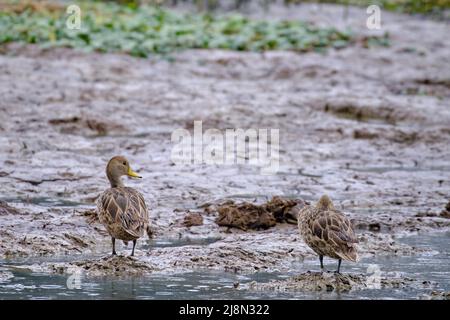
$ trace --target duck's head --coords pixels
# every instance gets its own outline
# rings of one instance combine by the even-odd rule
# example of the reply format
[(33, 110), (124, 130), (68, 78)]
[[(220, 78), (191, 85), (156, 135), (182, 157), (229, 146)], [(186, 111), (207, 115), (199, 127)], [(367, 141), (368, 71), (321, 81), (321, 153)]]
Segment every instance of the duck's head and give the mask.
[(319, 200), (316, 205), (316, 208), (319, 210), (334, 210), (335, 208), (331, 200), (327, 195), (323, 195)]
[(143, 178), (131, 169), (129, 162), (125, 157), (121, 156), (114, 156), (108, 163), (106, 169), (106, 173), (109, 180), (111, 184), (111, 187), (123, 187), (123, 183), (121, 179), (122, 176), (128, 176), (134, 178)]

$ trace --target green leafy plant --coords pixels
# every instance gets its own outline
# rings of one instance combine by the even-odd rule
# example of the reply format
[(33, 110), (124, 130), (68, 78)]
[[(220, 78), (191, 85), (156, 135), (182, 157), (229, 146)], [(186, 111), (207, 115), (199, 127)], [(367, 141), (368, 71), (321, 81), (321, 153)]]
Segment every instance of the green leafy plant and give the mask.
[(413, 14), (413, 13), (428, 14), (435, 14), (439, 15), (443, 10), (450, 10), (450, 0), (285, 0), (284, 2), (288, 4), (296, 4), (309, 2), (322, 3), (331, 3), (351, 5), (366, 7), (370, 5), (378, 5), (386, 10), (391, 11)]
[(314, 50), (323, 50), (329, 47), (341, 48), (353, 43), (352, 33), (329, 28), (318, 27), (298, 21), (262, 21), (249, 19), (239, 15), (181, 14), (156, 6), (134, 6), (111, 3), (81, 1), (82, 23), (80, 30), (71, 30), (65, 26), (67, 17), (64, 8), (49, 10), (44, 7), (23, 6), (19, 9), (3, 10), (0, 14), (0, 44), (15, 41), (40, 44), (44, 46), (63, 46), (103, 52), (123, 52), (144, 58), (150, 54), (165, 54), (180, 50), (193, 48), (212, 49), (216, 48), (243, 51), (288, 50), (304, 52)]

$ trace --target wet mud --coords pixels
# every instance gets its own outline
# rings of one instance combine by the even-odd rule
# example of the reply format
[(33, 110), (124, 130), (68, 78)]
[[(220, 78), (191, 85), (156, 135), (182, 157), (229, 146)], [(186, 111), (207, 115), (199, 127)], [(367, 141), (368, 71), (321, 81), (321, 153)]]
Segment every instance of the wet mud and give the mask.
[(426, 295), (422, 298), (424, 299), (437, 300), (450, 300), (450, 292), (436, 291), (432, 291), (430, 295)]
[(284, 280), (276, 280), (264, 283), (259, 283), (255, 281), (243, 286), (242, 289), (258, 291), (274, 290), (275, 291), (319, 291), (334, 292), (332, 291), (345, 292), (355, 290), (361, 290), (373, 288), (376, 289), (406, 289), (416, 286), (428, 288), (432, 287), (431, 283), (418, 282), (413, 279), (405, 277), (382, 277), (375, 281), (364, 274), (338, 274), (334, 272), (307, 272)]
[[(358, 234), (360, 256), (365, 257), (423, 254), (426, 250), (398, 242), (401, 236), (450, 230), (450, 130), (449, 85), (450, 43), (441, 40), (449, 33), (445, 23), (386, 13), (384, 29), (390, 33), (391, 46), (368, 48), (358, 45), (322, 53), (267, 52), (263, 53), (193, 50), (175, 54), (171, 60), (156, 57), (140, 59), (118, 54), (84, 53), (66, 49), (43, 50), (35, 46), (11, 44), (3, 48), (0, 57), (0, 253), (1, 259), (36, 256), (81, 255), (77, 262), (43, 262), (32, 267), (53, 272), (62, 272), (75, 265), (94, 275), (187, 271), (205, 268), (232, 272), (289, 271), (294, 261), (317, 258), (299, 238), (291, 203), (267, 203), (275, 196), (314, 203), (322, 194), (328, 194), (339, 208), (349, 216)], [(171, 160), (171, 133), (178, 128), (192, 129), (194, 120), (203, 120), (203, 128), (280, 128), (280, 166), (276, 175), (261, 175), (258, 167), (247, 165), (175, 165)], [(144, 179), (138, 182), (129, 179), (126, 184), (142, 192), (150, 209), (150, 217), (155, 239), (218, 239), (203, 245), (156, 248), (147, 240), (139, 240), (135, 258), (127, 258), (130, 248), (119, 244), (120, 257), (110, 257), (110, 238), (95, 216), (94, 200), (108, 185), (104, 172), (107, 161), (117, 153), (127, 156), (134, 168)], [(321, 12), (307, 5), (302, 12), (273, 11), (272, 17), (315, 19), (316, 24), (327, 23), (350, 26), (358, 33), (365, 34), (365, 10), (353, 9), (348, 20), (330, 18), (334, 15), (340, 18), (341, 7), (323, 5)], [(267, 286), (312, 289), (319, 275), (311, 274)], [(358, 288), (365, 277), (357, 274), (318, 282), (333, 287)], [(385, 286), (408, 287), (409, 280), (385, 279)], [(96, 258), (83, 258), (91, 253)]]

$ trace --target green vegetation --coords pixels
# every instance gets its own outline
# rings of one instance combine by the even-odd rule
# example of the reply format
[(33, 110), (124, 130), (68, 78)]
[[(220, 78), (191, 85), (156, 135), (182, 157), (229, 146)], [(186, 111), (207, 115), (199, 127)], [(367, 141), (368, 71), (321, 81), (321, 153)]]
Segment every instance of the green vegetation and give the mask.
[(430, 14), (439, 14), (443, 10), (450, 10), (450, 0), (285, 0), (286, 3), (318, 2), (325, 3), (329, 3), (346, 4), (366, 7), (373, 4), (378, 5), (385, 10), (413, 14), (411, 13)]
[[(231, 15), (217, 16), (209, 14), (180, 14), (164, 8), (144, 5), (140, 6), (119, 4), (111, 2), (105, 3), (97, 2), (79, 1), (82, 11), (82, 21), (81, 30), (71, 30), (66, 27), (67, 15), (63, 6), (39, 6), (32, 3), (27, 4), (21, 1), (21, 5), (2, 6), (0, 14), (0, 44), (16, 41), (30, 43), (35, 43), (50, 47), (59, 46), (79, 48), (104, 52), (124, 52), (137, 56), (145, 57), (153, 53), (164, 54), (179, 50), (193, 48), (216, 48), (245, 51), (290, 50), (300, 51), (323, 50), (329, 47), (343, 48), (354, 41), (350, 33), (330, 28), (320, 28), (297, 21), (284, 21), (280, 22), (251, 20), (239, 15)], [(385, 37), (379, 43), (386, 44)]]
[[(390, 11), (413, 14), (413, 13), (428, 14), (434, 14), (438, 15), (442, 10), (450, 10), (450, 0), (283, 0), (285, 4), (310, 2), (321, 3), (330, 3), (354, 5), (364, 7), (374, 4), (378, 5), (384, 9)], [(194, 4), (198, 9), (213, 9), (218, 7), (219, 3), (223, 3), (228, 2), (228, 5), (234, 4), (235, 9), (238, 9), (251, 0), (177, 0), (178, 3), (185, 2)], [(138, 5), (139, 3), (168, 4), (173, 3), (175, 0), (114, 0), (122, 3), (126, 3), (130, 5)], [(260, 1), (261, 5), (266, 6), (277, 1), (278, 0), (265, 0)]]

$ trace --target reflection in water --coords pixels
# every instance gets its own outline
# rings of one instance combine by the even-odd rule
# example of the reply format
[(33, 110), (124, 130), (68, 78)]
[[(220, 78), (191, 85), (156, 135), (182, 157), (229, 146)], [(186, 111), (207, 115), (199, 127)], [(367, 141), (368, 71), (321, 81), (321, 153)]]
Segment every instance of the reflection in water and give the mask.
[[(271, 273), (259, 273), (247, 275), (201, 270), (182, 274), (156, 275), (141, 277), (116, 278), (112, 277), (81, 277), (81, 289), (68, 289), (67, 284), (68, 275), (58, 275), (30, 272), (23, 269), (19, 270), (10, 267), (11, 262), (4, 263), (0, 268), (0, 274), (10, 273), (15, 277), (0, 277), (0, 299), (7, 299), (124, 299), (286, 299), (362, 299), (385, 298), (414, 298), (430, 292), (431, 288), (416, 288), (404, 290), (396, 289), (370, 289), (358, 291), (338, 293), (316, 292), (255, 292), (236, 289), (235, 284), (239, 283), (243, 284), (252, 281), (265, 282), (275, 279), (283, 279), (300, 272), (317, 269), (317, 263), (314, 259), (294, 263), (291, 274)], [(394, 257), (380, 257), (364, 259), (358, 264), (348, 264), (344, 266), (344, 272), (359, 273), (366, 273), (368, 266), (374, 264), (378, 265), (384, 276), (399, 275), (424, 281), (434, 281), (438, 283), (441, 290), (450, 290), (450, 270), (448, 266), (450, 262), (450, 255), (448, 244), (450, 233), (427, 236), (416, 236), (403, 239), (402, 241), (417, 247), (432, 249), (433, 252), (418, 256)], [(325, 263), (330, 269), (334, 267), (334, 261), (329, 260)]]
[(208, 245), (218, 241), (222, 238), (219, 237), (212, 237), (208, 238), (201, 238), (197, 239), (193, 238), (168, 239), (152, 239), (145, 242), (141, 247), (143, 250), (158, 247), (178, 247), (190, 245)]
[(49, 207), (75, 207), (87, 205), (84, 203), (55, 198), (43, 197), (27, 197), (23, 198), (3, 197), (5, 198), (0, 198), (0, 200), (4, 201), (11, 204), (12, 203), (30, 204), (38, 206)]

